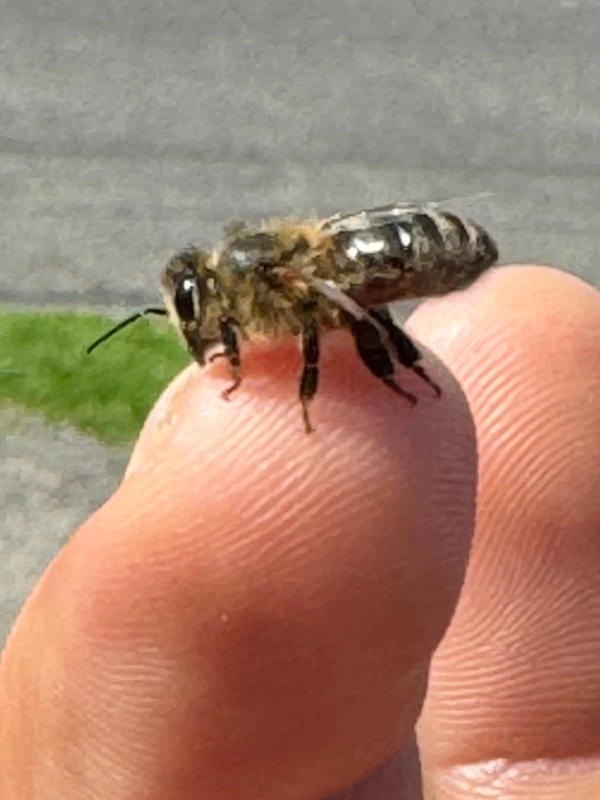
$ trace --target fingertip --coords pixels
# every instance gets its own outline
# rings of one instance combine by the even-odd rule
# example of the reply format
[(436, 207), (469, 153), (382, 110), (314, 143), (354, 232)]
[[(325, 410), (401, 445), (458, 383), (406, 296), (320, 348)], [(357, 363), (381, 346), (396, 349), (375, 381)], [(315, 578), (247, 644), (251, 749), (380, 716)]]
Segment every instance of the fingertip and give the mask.
[[(317, 555), (320, 542), (329, 542), (332, 530), (346, 545), (353, 521), (359, 528), (372, 528), (381, 508), (398, 529), (424, 530), (423, 542), (438, 538), (436, 562), (458, 566), (454, 581), (439, 580), (454, 598), (458, 592), (474, 505), (476, 454), (473, 427), (468, 406), (457, 382), (429, 355), (426, 365), (443, 387), (443, 398), (438, 399), (429, 385), (402, 370), (402, 383), (419, 397), (414, 409), (373, 378), (357, 359), (347, 336), (333, 334), (323, 345), (321, 388), (310, 410), (315, 433), (305, 434), (296, 388), (302, 359), (295, 344), (249, 350), (245, 359), (246, 378), (229, 403), (221, 395), (229, 380), (223, 364), (203, 371), (192, 365), (167, 390), (148, 419), (132, 457), (127, 483), (136, 475), (135, 489), (130, 485), (124, 502), (133, 508), (150, 507), (152, 517), (167, 528), (187, 526), (195, 536), (206, 517), (205, 499), (218, 508), (223, 530), (229, 528), (240, 536), (243, 529), (228, 518), (241, 510), (265, 524), (276, 518), (288, 541), (298, 532)], [(461, 519), (458, 529), (468, 532), (457, 539), (446, 532), (444, 518)], [(128, 498), (133, 491), (139, 501)]]
[(424, 694), (429, 660), (450, 619), (462, 583), (473, 525), (476, 470), (476, 451), (471, 417), (461, 390), (439, 364), (427, 361), (445, 391), (440, 401), (416, 376), (402, 374), (403, 385), (420, 397), (414, 410), (372, 378), (356, 357), (346, 336), (335, 334), (324, 340), (321, 388), (312, 409), (316, 433), (306, 435), (296, 395), (300, 358), (295, 345), (248, 349), (244, 384), (229, 403), (220, 396), (229, 379), (221, 364), (200, 372), (194, 365), (177, 378), (156, 405), (138, 441), (127, 477), (115, 495), (79, 530), (62, 556), (62, 600), (53, 599), (60, 623), (54, 643), (55, 666), (68, 689), (69, 708), (77, 710), (68, 757), (95, 755), (94, 780), (101, 780), (105, 796), (118, 797), (123, 786), (134, 787), (137, 796), (157, 795), (176, 783), (191, 792), (202, 786), (206, 796), (280, 797), (284, 786), (301, 785), (306, 796), (324, 794), (355, 782), (391, 756), (412, 732)]
[[(426, 301), (414, 311), (409, 320), (409, 327), (419, 336), (454, 370), (461, 365), (455, 358), (454, 341), (463, 347), (464, 359), (470, 359), (471, 351), (463, 346), (462, 331), (468, 329), (475, 345), (479, 339), (496, 337), (498, 346), (506, 339), (505, 352), (509, 345), (527, 345), (527, 336), (550, 330), (555, 323), (567, 327), (580, 326), (584, 332), (596, 318), (600, 296), (597, 289), (577, 276), (555, 267), (530, 264), (514, 264), (491, 269), (467, 290)], [(542, 313), (545, 325), (536, 325)], [(494, 334), (502, 327), (503, 336)], [(448, 356), (452, 357), (452, 362), (447, 361)]]
[(500, 755), (509, 762), (533, 763), (538, 759), (570, 759), (597, 749), (597, 737), (589, 721), (597, 716), (599, 642), (597, 572), (591, 553), (597, 549), (600, 509), (594, 476), (600, 474), (597, 443), (600, 427), (597, 398), (600, 391), (600, 293), (584, 281), (559, 269), (533, 265), (514, 265), (493, 270), (479, 285), (457, 296), (426, 304), (412, 317), (412, 328), (441, 356), (461, 381), (475, 415), (480, 454), (477, 527), (467, 579), (454, 620), (434, 659), (429, 694), (422, 720), (422, 740), (431, 769), (441, 769), (440, 787), (444, 787), (444, 768), (457, 764), (455, 776), (466, 777), (469, 763), (489, 763)]

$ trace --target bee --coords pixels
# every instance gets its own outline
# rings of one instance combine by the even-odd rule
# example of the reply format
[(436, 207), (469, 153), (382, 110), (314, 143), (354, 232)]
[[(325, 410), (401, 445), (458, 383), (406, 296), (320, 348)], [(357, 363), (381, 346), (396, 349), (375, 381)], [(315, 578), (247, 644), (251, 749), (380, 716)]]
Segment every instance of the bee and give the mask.
[(436, 296), (467, 287), (499, 259), (496, 243), (484, 228), (472, 220), (438, 208), (436, 204), (400, 203), (314, 220), (275, 218), (256, 223), (234, 222), (225, 228), (222, 241), (209, 252), (191, 245), (175, 254), (164, 268), (161, 282), (164, 307), (144, 309), (118, 324), (88, 347), (88, 352), (130, 323), (149, 314), (167, 315), (183, 337), (193, 358), (204, 367), (210, 349), (220, 346), (207, 360), (227, 359), (232, 381), (222, 394), (227, 400), (242, 382), (241, 341), (263, 341), (291, 335), (300, 337), (303, 357), (299, 394), (306, 433), (313, 431), (308, 408), (318, 389), (321, 333), (343, 327), (351, 332), (359, 356), (372, 374), (413, 407), (418, 398), (399, 384), (395, 377), (396, 363), (414, 372), (440, 397), (441, 389), (422, 366), (422, 353), (408, 335), (395, 324), (387, 304), (398, 300)]

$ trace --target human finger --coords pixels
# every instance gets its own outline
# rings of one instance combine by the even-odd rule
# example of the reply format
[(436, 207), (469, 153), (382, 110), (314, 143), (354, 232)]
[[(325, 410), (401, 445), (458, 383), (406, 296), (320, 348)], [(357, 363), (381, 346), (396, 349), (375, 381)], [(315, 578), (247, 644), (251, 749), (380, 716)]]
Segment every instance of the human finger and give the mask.
[[(411, 329), (434, 350), (460, 380), (475, 416), (480, 457), (477, 527), (472, 558), (455, 618), (433, 661), (428, 695), (420, 728), (420, 741), (429, 783), (436, 799), (460, 800), (477, 797), (583, 799), (600, 796), (600, 496), (598, 490), (600, 471), (600, 293), (583, 281), (554, 269), (531, 266), (498, 269), (464, 295), (425, 304), (411, 319)], [(454, 322), (448, 325), (450, 303)]]
[(440, 402), (416, 378), (406, 377), (406, 386), (422, 398), (415, 410), (374, 380), (358, 361), (346, 335), (334, 334), (324, 341), (322, 390), (312, 408), (316, 434), (305, 435), (295, 397), (299, 358), (292, 345), (249, 349), (244, 360), (246, 379), (230, 404), (219, 397), (228, 377), (219, 365), (202, 372), (192, 366), (169, 388), (146, 423), (126, 477), (114, 496), (83, 525), (47, 572), (23, 610), (4, 653), (0, 675), (0, 749), (4, 755), (0, 783), (2, 797), (28, 800), (43, 786), (45, 798), (132, 798), (318, 798), (359, 780), (409, 742), (425, 691), (429, 660), (450, 619), (461, 586), (473, 523), (476, 459), (472, 422), (462, 392), (438, 364), (436, 376), (445, 388)]

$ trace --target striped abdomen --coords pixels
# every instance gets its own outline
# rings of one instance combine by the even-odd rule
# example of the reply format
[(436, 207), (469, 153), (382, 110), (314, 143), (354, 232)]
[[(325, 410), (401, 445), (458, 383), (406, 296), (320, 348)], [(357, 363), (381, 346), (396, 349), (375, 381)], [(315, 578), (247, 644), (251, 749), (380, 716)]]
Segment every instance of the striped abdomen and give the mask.
[(468, 219), (429, 206), (387, 206), (347, 217), (332, 218), (326, 233), (331, 237), (332, 253), (341, 274), (363, 272), (364, 278), (360, 286), (352, 289), (351, 293), (361, 305), (377, 305), (404, 299), (440, 295), (466, 287), (498, 260), (497, 244), (483, 227)]

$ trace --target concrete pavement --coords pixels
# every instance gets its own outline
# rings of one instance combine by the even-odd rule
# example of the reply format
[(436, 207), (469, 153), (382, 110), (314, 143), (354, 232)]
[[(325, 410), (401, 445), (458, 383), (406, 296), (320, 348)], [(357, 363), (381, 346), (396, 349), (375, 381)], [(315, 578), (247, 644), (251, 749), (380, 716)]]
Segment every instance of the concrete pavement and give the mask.
[[(158, 271), (175, 248), (189, 241), (210, 242), (231, 217), (277, 213), (328, 213), (402, 199), (462, 198), (454, 204), (489, 225), (498, 240), (503, 260), (534, 260), (555, 264), (600, 284), (600, 59), (597, 48), (600, 7), (594, 0), (509, 0), (346, 1), (234, 0), (217, 4), (164, 0), (149, 5), (130, 0), (3, 0), (0, 11), (0, 301), (31, 305), (132, 306), (157, 300)], [(61, 541), (116, 483), (125, 454), (110, 454), (70, 432), (56, 433), (37, 426), (16, 432), (11, 422), (0, 441), (2, 521), (0, 587), (0, 641), (18, 604)]]

